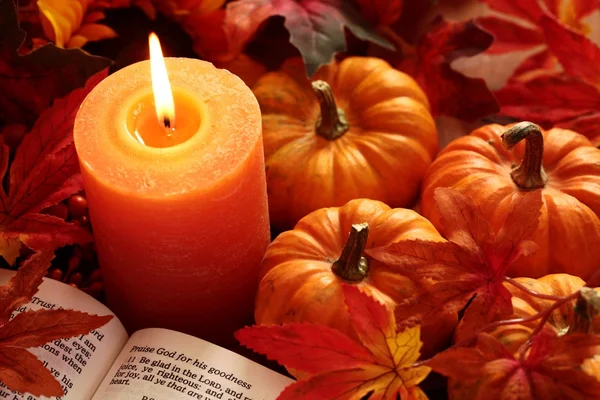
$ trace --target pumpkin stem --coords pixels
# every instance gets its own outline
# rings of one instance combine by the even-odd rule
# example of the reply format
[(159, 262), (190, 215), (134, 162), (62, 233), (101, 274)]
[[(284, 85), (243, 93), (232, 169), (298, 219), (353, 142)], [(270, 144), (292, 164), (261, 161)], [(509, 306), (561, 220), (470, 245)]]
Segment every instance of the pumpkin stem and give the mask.
[(349, 126), (344, 111), (338, 108), (337, 107), (331, 88), (327, 82), (320, 80), (312, 82), (312, 87), (319, 102), (321, 115), (316, 124), (316, 133), (321, 136), (329, 140), (333, 140), (343, 135), (349, 128)]
[(533, 123), (525, 121), (515, 125), (502, 134), (501, 138), (506, 149), (511, 149), (524, 138), (526, 142), (524, 156), (521, 165), (513, 169), (511, 176), (513, 180), (521, 189), (528, 190), (533, 190), (543, 188), (547, 182), (547, 178), (542, 166), (543, 152), (543, 135), (539, 126)]
[(577, 332), (578, 333), (592, 333), (593, 327), (592, 322), (596, 316), (600, 315), (600, 292), (587, 287), (580, 288), (580, 292), (575, 305), (575, 318), (569, 329), (569, 333)]
[(368, 269), (368, 262), (363, 253), (367, 243), (369, 230), (367, 222), (359, 224), (353, 224), (348, 238), (346, 242), (341, 255), (339, 259), (333, 263), (332, 268), (334, 273), (346, 281), (355, 282), (361, 281), (367, 275)]

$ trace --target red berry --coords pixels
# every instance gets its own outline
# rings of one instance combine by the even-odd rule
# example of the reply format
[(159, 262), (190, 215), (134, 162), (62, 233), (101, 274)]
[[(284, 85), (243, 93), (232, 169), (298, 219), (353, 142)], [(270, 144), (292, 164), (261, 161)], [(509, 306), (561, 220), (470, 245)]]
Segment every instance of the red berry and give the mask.
[(55, 280), (61, 281), (63, 276), (63, 274), (62, 270), (58, 268), (55, 268), (49, 271), (49, 277)]
[(78, 286), (83, 282), (83, 277), (81, 273), (77, 272), (76, 272), (72, 274), (69, 280), (69, 283), (72, 283)]
[(86, 216), (81, 216), (83, 217), (76, 218), (72, 221), (74, 224), (80, 227), (84, 227), (88, 225), (89, 221), (88, 217)]
[(74, 195), (69, 198), (67, 203), (70, 217), (73, 219), (81, 218), (87, 216), (87, 201), (84, 196), (78, 195)]
[(97, 282), (101, 280), (101, 273), (100, 269), (96, 269), (92, 271), (88, 277), (87, 281), (90, 282)]

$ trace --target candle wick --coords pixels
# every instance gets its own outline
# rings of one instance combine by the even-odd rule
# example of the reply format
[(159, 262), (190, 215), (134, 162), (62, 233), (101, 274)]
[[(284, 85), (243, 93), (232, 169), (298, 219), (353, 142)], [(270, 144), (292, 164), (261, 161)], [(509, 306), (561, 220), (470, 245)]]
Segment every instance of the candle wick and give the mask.
[(171, 122), (169, 118), (165, 116), (163, 119), (163, 123), (165, 128), (171, 128)]

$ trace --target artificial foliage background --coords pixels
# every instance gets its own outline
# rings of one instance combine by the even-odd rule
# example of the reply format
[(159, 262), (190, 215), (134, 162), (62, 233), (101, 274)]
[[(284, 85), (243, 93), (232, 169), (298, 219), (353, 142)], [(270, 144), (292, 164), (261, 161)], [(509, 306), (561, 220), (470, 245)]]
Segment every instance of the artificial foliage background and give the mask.
[[(106, 75), (148, 57), (147, 34), (157, 32), (166, 56), (201, 58), (238, 75), (255, 91), (264, 115), (286, 116), (279, 107), (267, 108), (270, 96), (282, 89), (277, 78), (287, 74), (310, 90), (310, 79), (323, 79), (339, 65), (355, 65), (356, 72), (374, 65), (393, 74), (397, 82), (410, 75), (410, 87), (419, 104), (406, 112), (421, 118), (412, 128), (437, 134), (438, 148), (424, 138), (422, 146), (431, 152), (418, 170), (402, 165), (395, 166), (414, 186), (399, 206), (421, 210), (431, 223), (409, 210), (396, 211), (372, 199), (328, 211), (374, 220), (383, 212), (409, 214), (432, 235), (403, 235), (394, 223), (386, 233), (373, 232), (381, 241), (362, 248), (374, 262), (389, 268), (399, 283), (393, 288), (372, 280), (378, 271), (351, 287), (327, 266), (319, 272), (334, 280), (334, 303), (345, 312), (325, 310), (294, 320), (280, 320), (290, 309), (301, 310), (304, 305), (293, 303), (276, 310), (270, 305), (294, 291), (319, 289), (293, 283), (265, 301), (258, 289), (257, 322), (286, 323), (272, 328), (260, 325), (239, 331), (235, 336), (244, 345), (278, 362), (300, 380), (286, 389), (281, 398), (423, 399), (427, 397), (533, 399), (584, 399), (600, 397), (600, 343), (598, 313), (599, 258), (590, 250), (600, 237), (598, 221), (600, 166), (600, 0), (50, 0), (28, 1), (0, 0), (0, 176), (0, 251), (2, 267), (35, 272), (35, 281), (19, 286), (12, 281), (0, 291), (4, 317), (34, 294), (43, 274), (72, 285), (102, 299), (102, 285), (72, 133), (74, 118), (82, 99)], [(337, 226), (311, 210), (344, 204), (319, 204), (309, 209), (288, 206), (291, 200), (275, 201), (271, 193), (273, 242), (263, 266), (262, 279), (282, 267), (269, 264), (269, 255), (296, 246), (309, 253), (326, 241), (318, 236), (309, 244), (288, 239), (313, 234), (315, 227), (327, 226), (335, 232), (352, 228)], [(529, 120), (547, 130), (556, 127), (577, 132), (539, 130), (536, 125), (516, 125), (517, 136), (528, 141), (520, 129), (546, 142), (545, 170), (554, 176), (551, 189), (513, 186), (509, 173), (527, 151), (523, 142), (510, 152), (503, 136), (507, 123)], [(456, 161), (487, 173), (492, 168), (507, 184), (480, 188), (474, 179), (469, 193), (455, 190), (447, 171), (460, 169)], [(492, 192), (511, 190), (521, 194), (507, 205), (493, 203)], [(8, 325), (5, 317), (0, 328), (0, 352), (14, 351), (2, 336)], [(265, 123), (265, 148), (280, 129)], [(106, 320), (92, 320), (72, 332), (88, 331)], [(50, 379), (30, 390), (58, 390)], [(544, 228), (553, 232), (553, 243), (540, 242)], [(574, 248), (586, 264), (569, 265)], [(25, 389), (26, 370), (18, 369), (24, 381), (12, 382), (14, 388)], [(394, 79), (368, 83), (383, 90)], [(52, 332), (29, 343), (42, 343), (56, 334)], [(501, 153), (503, 168), (492, 166)], [(312, 128), (318, 116), (306, 117)], [(10, 367), (0, 378), (7, 383)], [(425, 179), (420, 202), (418, 186)], [(306, 260), (289, 260), (300, 267)], [(496, 153), (482, 161), (493, 147)]]

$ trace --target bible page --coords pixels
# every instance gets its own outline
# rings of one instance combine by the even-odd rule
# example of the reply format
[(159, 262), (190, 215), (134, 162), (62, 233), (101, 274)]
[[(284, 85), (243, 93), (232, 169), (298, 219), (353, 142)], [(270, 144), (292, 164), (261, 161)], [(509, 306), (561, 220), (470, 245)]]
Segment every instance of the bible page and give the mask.
[(125, 346), (92, 400), (268, 400), (274, 400), (285, 387), (294, 381), (293, 380), (221, 347), (186, 334), (164, 329), (144, 329), (133, 334)]
[[(60, 383), (66, 395), (52, 399), (60, 400), (89, 400), (97, 389), (128, 339), (128, 336), (123, 326), (117, 318), (113, 317), (111, 321), (99, 329), (88, 334), (68, 339), (53, 340), (40, 347), (30, 349), (44, 364)], [(70, 309), (100, 315), (109, 315), (113, 314), (108, 308), (89, 295), (69, 285), (45, 277), (39, 290), (30, 303), (22, 306), (12, 316), (24, 311), (42, 309)], [(27, 394), (21, 395), (11, 391), (4, 386), (0, 384), (0, 400), (35, 400), (39, 398)], [(0, 268), (0, 284), (5, 284), (16, 272)]]

